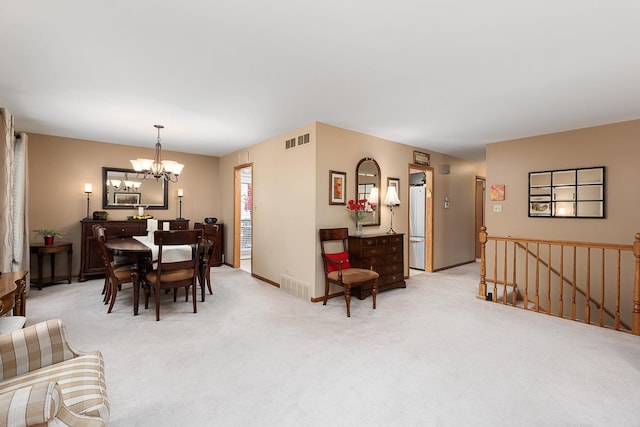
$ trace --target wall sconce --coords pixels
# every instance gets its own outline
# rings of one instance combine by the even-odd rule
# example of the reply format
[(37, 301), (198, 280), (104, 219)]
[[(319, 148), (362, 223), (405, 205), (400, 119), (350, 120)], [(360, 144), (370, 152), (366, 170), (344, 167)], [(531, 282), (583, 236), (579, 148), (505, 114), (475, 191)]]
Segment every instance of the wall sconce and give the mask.
[(176, 218), (181, 220), (185, 218), (182, 218), (182, 199), (184, 194), (183, 189), (178, 189), (177, 196), (178, 194), (179, 202), (179, 216), (180, 217)]
[(92, 192), (92, 184), (90, 183), (85, 183), (84, 188), (84, 192), (86, 193), (87, 197), (86, 217), (87, 219), (89, 218), (90, 202), (90, 195)]
[(390, 230), (386, 234), (397, 234), (393, 229), (393, 215), (394, 217), (393, 207), (401, 203), (398, 197), (397, 191), (395, 186), (387, 186), (387, 193), (384, 202), (385, 205), (389, 206), (391, 214)]

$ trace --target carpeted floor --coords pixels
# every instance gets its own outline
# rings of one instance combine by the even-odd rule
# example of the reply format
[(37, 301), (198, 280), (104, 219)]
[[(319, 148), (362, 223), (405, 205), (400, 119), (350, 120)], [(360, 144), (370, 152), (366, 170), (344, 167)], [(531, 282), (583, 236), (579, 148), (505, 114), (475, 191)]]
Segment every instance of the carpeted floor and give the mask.
[(82, 350), (100, 349), (105, 356), (108, 388), (112, 411), (110, 426), (430, 426), (597, 426), (640, 425), (640, 337), (515, 309), (476, 299), (479, 266), (472, 264), (441, 272), (420, 274), (408, 279), (408, 287), (379, 294), (377, 311), (371, 310), (371, 300), (352, 299), (352, 317), (347, 319), (343, 298), (331, 299), (326, 307), (299, 298), (252, 278), (246, 272), (225, 267), (213, 268), (214, 294), (198, 305), (198, 314), (181, 298), (173, 304), (170, 294), (161, 307), (161, 322), (155, 322), (153, 305), (135, 318), (132, 314), (131, 289), (121, 291), (113, 313), (107, 314), (101, 299), (102, 280), (52, 286), (40, 291), (33, 289), (27, 303), (28, 324), (55, 317), (65, 320), (73, 347)]

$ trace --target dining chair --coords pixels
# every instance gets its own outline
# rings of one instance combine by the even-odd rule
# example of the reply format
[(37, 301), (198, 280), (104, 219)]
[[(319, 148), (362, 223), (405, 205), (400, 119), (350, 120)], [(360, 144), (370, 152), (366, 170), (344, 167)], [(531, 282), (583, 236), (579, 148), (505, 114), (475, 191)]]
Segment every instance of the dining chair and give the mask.
[[(352, 268), (350, 262), (347, 242), (348, 240), (348, 228), (336, 228), (332, 229), (320, 229), (321, 254), (325, 273), (325, 289), (323, 305), (327, 303), (330, 284), (334, 284), (343, 287), (347, 312), (347, 316), (350, 317), (351, 288), (360, 286), (372, 283), (372, 291), (373, 309), (376, 309), (377, 288), (379, 276), (377, 272), (373, 271), (373, 260), (370, 259), (370, 269), (356, 268)], [(338, 252), (327, 253), (328, 249), (337, 250), (333, 248), (337, 248)]]
[[(199, 275), (199, 248), (202, 238), (202, 230), (177, 230), (165, 231), (159, 230), (154, 232), (154, 244), (158, 246), (158, 256), (155, 270), (148, 271), (144, 277), (145, 293), (145, 308), (148, 308), (150, 292), (153, 288), (156, 313), (156, 320), (160, 321), (160, 304), (161, 290), (167, 290), (174, 289), (174, 303), (176, 300), (176, 291), (180, 288), (185, 288), (186, 296), (185, 300), (188, 301), (188, 294), (191, 289), (193, 302), (193, 312), (197, 314), (196, 289), (196, 281)], [(167, 253), (171, 247), (180, 245), (190, 245), (190, 257), (183, 259), (176, 259), (175, 254)]]
[(204, 236), (201, 245), (201, 258), (200, 256), (201, 269), (198, 278), (201, 288), (203, 288), (203, 294), (204, 290), (205, 282), (210, 295), (214, 293), (212, 291), (211, 280), (211, 272), (212, 264), (215, 242), (211, 240), (207, 240)]
[(212, 224), (194, 223), (194, 229), (202, 229), (203, 233), (203, 243), (210, 244), (209, 250), (204, 253), (207, 265), (205, 267), (205, 276), (201, 282), (201, 287), (205, 281), (210, 294), (212, 295), (211, 277), (210, 272), (212, 267), (217, 260), (215, 259), (216, 253), (220, 254), (220, 247), (216, 247), (216, 244), (219, 245), (222, 224)]
[(108, 313), (111, 313), (116, 300), (117, 294), (124, 284), (133, 282), (132, 275), (131, 265), (117, 265), (114, 260), (111, 252), (105, 247), (106, 237), (106, 227), (99, 225), (94, 225), (93, 230), (95, 239), (102, 258), (105, 270), (105, 282), (103, 287), (104, 303), (109, 304)]

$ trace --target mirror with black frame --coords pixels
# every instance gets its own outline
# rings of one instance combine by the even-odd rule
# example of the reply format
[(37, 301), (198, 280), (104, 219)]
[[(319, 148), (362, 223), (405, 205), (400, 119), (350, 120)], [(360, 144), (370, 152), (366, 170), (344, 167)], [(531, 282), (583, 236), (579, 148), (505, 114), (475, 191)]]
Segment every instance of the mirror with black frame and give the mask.
[(103, 209), (132, 209), (138, 206), (143, 206), (147, 209), (168, 209), (168, 183), (163, 179), (143, 179), (132, 169), (103, 167)]
[(367, 205), (366, 213), (362, 222), (363, 226), (371, 226), (380, 225), (380, 217), (379, 213), (380, 201), (380, 196), (379, 192), (381, 180), (380, 168), (377, 162), (371, 158), (364, 158), (357, 163), (356, 172), (356, 197), (358, 200), (365, 199), (375, 206), (375, 209), (372, 209)]

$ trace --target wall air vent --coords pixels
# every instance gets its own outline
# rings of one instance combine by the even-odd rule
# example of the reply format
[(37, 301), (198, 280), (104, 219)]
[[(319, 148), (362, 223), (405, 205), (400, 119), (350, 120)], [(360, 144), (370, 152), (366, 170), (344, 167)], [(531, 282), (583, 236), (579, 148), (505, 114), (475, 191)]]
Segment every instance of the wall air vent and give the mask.
[(285, 141), (285, 148), (286, 150), (294, 148), (297, 146), (301, 146), (307, 144), (309, 144), (310, 140), (310, 135), (308, 132), (307, 134), (301, 135), (296, 138), (292, 138)]
[(305, 144), (308, 144), (310, 140), (310, 136), (309, 133), (308, 133), (298, 137), (298, 146)]

